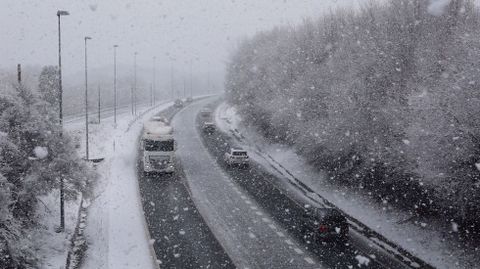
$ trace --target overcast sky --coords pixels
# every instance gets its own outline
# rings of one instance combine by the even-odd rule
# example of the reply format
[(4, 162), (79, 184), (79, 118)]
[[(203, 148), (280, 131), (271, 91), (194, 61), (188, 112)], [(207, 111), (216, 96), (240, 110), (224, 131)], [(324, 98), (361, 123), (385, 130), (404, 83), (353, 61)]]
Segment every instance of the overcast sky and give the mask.
[(120, 64), (133, 65), (133, 53), (138, 50), (138, 64), (146, 68), (152, 66), (152, 58), (156, 55), (158, 64), (167, 63), (174, 59), (176, 68), (182, 68), (184, 62), (194, 58), (194, 69), (205, 69), (208, 65), (212, 69), (223, 69), (224, 63), (235, 44), (244, 36), (250, 36), (256, 32), (284, 24), (296, 24), (306, 17), (318, 17), (323, 13), (338, 7), (355, 6), (359, 0), (163, 0), (97, 0), (42, 0), (1, 0), (0, 17), (0, 35), (1, 39), (0, 54), (0, 68), (14, 69), (17, 63), (25, 65), (56, 65), (58, 60), (57, 51), (57, 9), (68, 10), (71, 15), (62, 17), (62, 62), (65, 74), (74, 74), (83, 69), (84, 45), (83, 38), (87, 35), (93, 38), (89, 43), (89, 65), (93, 68), (107, 67), (112, 64), (112, 44), (118, 44), (118, 60)]

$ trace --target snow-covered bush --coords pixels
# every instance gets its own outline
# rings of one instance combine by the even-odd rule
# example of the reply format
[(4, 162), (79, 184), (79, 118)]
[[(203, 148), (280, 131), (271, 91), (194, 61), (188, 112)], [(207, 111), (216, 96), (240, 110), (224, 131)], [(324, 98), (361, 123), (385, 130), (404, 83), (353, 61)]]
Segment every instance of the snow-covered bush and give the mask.
[(64, 179), (66, 200), (76, 198), (77, 194), (85, 189), (87, 177), (93, 176), (93, 174), (76, 154), (68, 135), (63, 134), (58, 122), (58, 117), (52, 115), (57, 112), (50, 110), (51, 104), (34, 96), (28, 88), (16, 85), (14, 91), (17, 95), (0, 95), (0, 255), (0, 268), (9, 268), (36, 267), (36, 257), (31, 245), (31, 239), (28, 239), (29, 231), (33, 229), (38, 229), (35, 216), (39, 196), (47, 194), (59, 188), (60, 177)]
[(357, 12), (341, 10), (314, 22), (307, 20), (299, 26), (279, 28), (258, 34), (250, 40), (245, 40), (232, 57), (227, 72), (226, 88), (228, 100), (237, 106), (245, 121), (254, 125), (269, 138), (292, 145), (314, 165), (329, 172), (334, 181), (370, 189), (375, 196), (415, 211), (448, 213), (449, 217), (474, 224), (480, 217), (480, 174), (475, 165), (480, 159), (480, 21), (478, 10), (474, 8), (472, 1), (452, 0), (446, 6), (432, 7), (430, 1), (412, 0), (392, 0), (382, 4), (369, 4)]

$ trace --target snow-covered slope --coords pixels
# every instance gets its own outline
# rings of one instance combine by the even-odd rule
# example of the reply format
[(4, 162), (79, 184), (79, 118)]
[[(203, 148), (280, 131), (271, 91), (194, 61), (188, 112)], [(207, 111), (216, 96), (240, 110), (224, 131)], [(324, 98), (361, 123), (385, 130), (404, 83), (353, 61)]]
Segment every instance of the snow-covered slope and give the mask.
[[(242, 135), (242, 139), (237, 141), (243, 148), (247, 149), (254, 160), (262, 164), (273, 173), (285, 179), (285, 185), (292, 187), (292, 193), (299, 195), (304, 195), (292, 186), (293, 178), (290, 178), (290, 174), (312, 189), (318, 194), (337, 206), (346, 213), (410, 252), (438, 268), (477, 268), (479, 260), (478, 250), (465, 248), (459, 245), (458, 241), (450, 239), (447, 235), (455, 231), (445, 231), (440, 223), (434, 220), (424, 221), (409, 221), (410, 215), (398, 210), (387, 203), (381, 204), (377, 202), (365, 192), (357, 192), (346, 187), (330, 182), (324, 173), (318, 171), (311, 166), (291, 148), (283, 145), (269, 143), (259, 134), (252, 129), (244, 126), (241, 121), (241, 117), (237, 114), (236, 109), (223, 102), (215, 111), (215, 120), (219, 129), (230, 134), (234, 133)], [(287, 169), (289, 173), (278, 173)], [(315, 193), (311, 196), (320, 199)]]

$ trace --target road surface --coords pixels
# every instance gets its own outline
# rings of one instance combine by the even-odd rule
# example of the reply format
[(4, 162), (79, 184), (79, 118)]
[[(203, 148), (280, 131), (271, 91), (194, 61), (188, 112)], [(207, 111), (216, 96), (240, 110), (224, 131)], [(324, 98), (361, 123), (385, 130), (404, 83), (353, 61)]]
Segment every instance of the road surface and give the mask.
[[(194, 205), (186, 186), (184, 177), (181, 171), (181, 164), (176, 165), (179, 172), (172, 175), (143, 175), (142, 165), (139, 161), (138, 177), (142, 203), (146, 220), (153, 242), (152, 242), (160, 268), (234, 268), (233, 263), (213, 235)], [(169, 119), (179, 110), (171, 108), (161, 114)]]
[(188, 106), (176, 115), (172, 124), (175, 131), (175, 137), (178, 143), (177, 157), (182, 163), (185, 176), (193, 200), (199, 211), (215, 236), (237, 267), (242, 268), (324, 268), (312, 254), (304, 248), (281, 227), (268, 212), (263, 209), (248, 192), (241, 187), (222, 170), (203, 144), (197, 131), (195, 118), (201, 108), (213, 99), (206, 99)]

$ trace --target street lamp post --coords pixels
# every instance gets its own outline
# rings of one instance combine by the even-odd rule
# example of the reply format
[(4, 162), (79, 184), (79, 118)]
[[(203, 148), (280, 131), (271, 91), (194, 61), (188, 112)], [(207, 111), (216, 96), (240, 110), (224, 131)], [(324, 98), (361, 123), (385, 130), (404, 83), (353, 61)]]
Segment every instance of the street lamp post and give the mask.
[(156, 98), (156, 58), (154, 55), (153, 60), (153, 85), (152, 92), (153, 106), (155, 106)]
[(171, 97), (173, 102), (174, 98), (174, 76), (173, 71), (174, 73), (173, 67), (173, 63), (171, 63)]
[[(63, 130), (63, 114), (62, 107), (63, 91), (62, 87), (61, 58), (61, 21), (60, 17), (63, 16), (69, 15), (69, 11), (59, 10), (57, 11), (58, 23), (58, 55), (59, 67), (58, 71), (59, 81), (59, 94), (58, 98), (59, 106), (59, 124), (61, 129), (60, 136), (62, 136)], [(64, 181), (63, 177), (60, 177), (60, 226), (58, 227), (57, 232), (61, 232), (64, 231), (65, 224), (64, 209)]]
[(186, 98), (186, 79), (184, 74), (183, 77), (183, 97)]
[(98, 103), (97, 103), (98, 105), (98, 122), (100, 125), (101, 119), (101, 92), (100, 85), (98, 85), (98, 101), (97, 99)]
[(153, 106), (153, 86), (154, 85), (150, 84), (150, 106)]
[(89, 158), (89, 136), (88, 109), (88, 81), (87, 62), (87, 40), (91, 39), (92, 38), (87, 36), (84, 38), (85, 44), (85, 113), (86, 133), (86, 159), (88, 162)]
[(131, 86), (131, 112), (133, 116), (134, 114), (134, 88), (135, 87)]
[(114, 50), (114, 128), (118, 127), (117, 126), (117, 90), (116, 86), (117, 80), (116, 82), (117, 77), (116, 62), (116, 50), (118, 46), (119, 45), (115, 45), (113, 46)]
[(137, 112), (136, 105), (137, 84), (137, 52), (135, 52), (134, 55), (134, 85), (133, 100), (134, 114), (135, 116)]
[(192, 60), (190, 60), (190, 97), (193, 98), (193, 80), (192, 65)]

